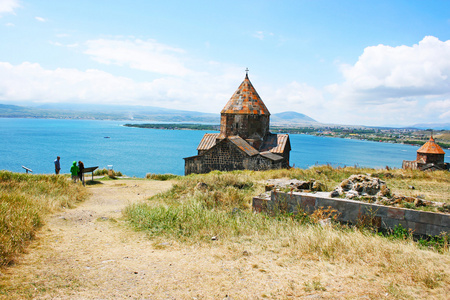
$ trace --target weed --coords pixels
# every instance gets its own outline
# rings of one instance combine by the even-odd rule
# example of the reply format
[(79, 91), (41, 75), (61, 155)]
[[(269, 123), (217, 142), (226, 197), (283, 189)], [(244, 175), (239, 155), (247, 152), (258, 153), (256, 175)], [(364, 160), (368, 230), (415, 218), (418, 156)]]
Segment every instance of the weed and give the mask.
[(311, 218), (313, 221), (313, 222), (317, 223), (321, 220), (324, 220), (329, 219), (335, 221), (336, 221), (339, 216), (340, 213), (335, 209), (331, 207), (325, 207), (327, 208), (322, 207), (317, 209), (316, 209), (311, 216)]
[(310, 282), (305, 282), (304, 285), (304, 289), (306, 292), (317, 291), (326, 291), (326, 288), (321, 284), (320, 280), (313, 280)]

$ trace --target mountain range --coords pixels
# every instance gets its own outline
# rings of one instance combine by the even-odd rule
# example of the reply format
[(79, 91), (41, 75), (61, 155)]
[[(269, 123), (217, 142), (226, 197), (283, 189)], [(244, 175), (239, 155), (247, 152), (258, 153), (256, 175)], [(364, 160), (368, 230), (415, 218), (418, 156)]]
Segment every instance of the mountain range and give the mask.
[[(37, 106), (22, 106), (7, 104), (0, 104), (0, 118), (44, 118), (67, 119), (115, 120), (140, 121), (159, 122), (174, 122), (203, 123), (220, 124), (220, 115), (211, 113), (170, 109), (148, 106), (140, 106), (81, 104), (77, 104), (55, 103), (56, 104), (45, 104)], [(321, 123), (304, 114), (292, 111), (271, 114), (271, 124), (277, 126), (312, 126), (316, 127), (327, 126), (337, 127), (342, 126), (349, 126), (344, 124), (327, 124)], [(450, 123), (436, 123), (434, 124), (417, 124), (403, 128), (443, 130), (450, 130)], [(356, 126), (359, 127), (370, 127), (368, 126)]]
[[(112, 106), (98, 105), (64, 104), (47, 104), (34, 107), (4, 104), (0, 104), (0, 117), (7, 118), (46, 118), (69, 119), (117, 120), (151, 121), (156, 122), (186, 122), (209, 123), (220, 124), (220, 115), (216, 114), (191, 111), (178, 110), (147, 106), (130, 106), (110, 105)], [(302, 124), (318, 124), (317, 121), (303, 114), (290, 111), (271, 115), (271, 123), (276, 124), (284, 125), (291, 124), (299, 125)]]

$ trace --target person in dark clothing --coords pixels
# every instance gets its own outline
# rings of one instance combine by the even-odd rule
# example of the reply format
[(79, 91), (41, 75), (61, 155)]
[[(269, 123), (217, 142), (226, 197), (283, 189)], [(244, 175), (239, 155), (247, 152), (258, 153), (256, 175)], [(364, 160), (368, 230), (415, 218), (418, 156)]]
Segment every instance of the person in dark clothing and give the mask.
[(84, 177), (83, 173), (84, 165), (82, 161), (79, 161), (78, 164), (79, 171), (78, 174), (80, 181), (83, 182), (83, 175)]
[(55, 174), (58, 175), (60, 171), (61, 167), (60, 166), (60, 158), (58, 155), (57, 158), (54, 162), (55, 166)]

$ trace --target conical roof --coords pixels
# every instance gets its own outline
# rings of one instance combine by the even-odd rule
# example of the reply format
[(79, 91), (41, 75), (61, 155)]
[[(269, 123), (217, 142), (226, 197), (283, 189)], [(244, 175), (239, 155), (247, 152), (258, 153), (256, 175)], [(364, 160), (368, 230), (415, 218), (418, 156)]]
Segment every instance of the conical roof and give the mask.
[(417, 150), (418, 153), (431, 154), (445, 154), (445, 153), (441, 147), (437, 144), (432, 136), (430, 136), (430, 140), (423, 145), (422, 147)]
[(270, 116), (270, 113), (248, 78), (248, 74), (247, 73), (244, 80), (228, 102), (220, 113), (224, 114), (244, 114), (265, 115)]

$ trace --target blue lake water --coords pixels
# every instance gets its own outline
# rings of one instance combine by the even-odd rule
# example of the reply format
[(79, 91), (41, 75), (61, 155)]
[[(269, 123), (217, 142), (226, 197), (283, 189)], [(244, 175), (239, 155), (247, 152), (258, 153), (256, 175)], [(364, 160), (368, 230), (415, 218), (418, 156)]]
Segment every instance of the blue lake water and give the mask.
[[(33, 173), (53, 173), (56, 156), (61, 156), (61, 173), (68, 173), (72, 162), (80, 160), (84, 162), (85, 167), (94, 166), (104, 168), (113, 164), (113, 168), (129, 176), (143, 177), (148, 173), (170, 173), (180, 175), (184, 174), (184, 157), (197, 155), (196, 147), (206, 131), (145, 129), (124, 127), (125, 121), (58, 120), (48, 119), (18, 119), (0, 118), (0, 170), (7, 170), (15, 172), (24, 172), (23, 165), (33, 170)], [(305, 168), (317, 164), (327, 164), (343, 166), (392, 167), (400, 168), (403, 160), (415, 160), (417, 147), (408, 145), (381, 143), (355, 140), (290, 134), (292, 149), (290, 163), (296, 167)]]

